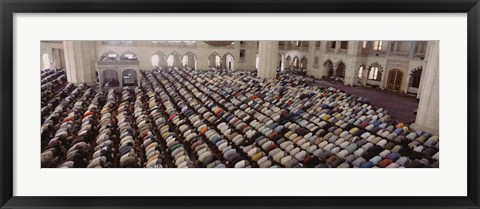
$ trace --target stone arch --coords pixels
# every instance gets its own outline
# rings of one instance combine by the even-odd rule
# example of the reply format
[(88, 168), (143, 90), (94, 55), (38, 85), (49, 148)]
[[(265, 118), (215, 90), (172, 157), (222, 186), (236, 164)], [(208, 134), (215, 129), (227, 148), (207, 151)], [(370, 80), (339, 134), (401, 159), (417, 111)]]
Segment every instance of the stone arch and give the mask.
[(106, 50), (108, 51), (104, 52), (100, 58), (100, 60), (116, 60), (120, 57), (119, 54), (112, 50)]
[(369, 69), (373, 67), (379, 67), (379, 71), (380, 69), (383, 73), (383, 66), (379, 63), (376, 61), (372, 63), (368, 66), (368, 70)]
[(173, 51), (169, 53), (167, 57), (167, 62), (169, 67), (176, 67), (181, 68), (182, 66), (182, 61), (181, 61), (183, 56), (179, 53), (175, 51)]
[(124, 52), (120, 55), (120, 59), (136, 60), (138, 59), (136, 53), (133, 52), (129, 50), (128, 50)]
[(421, 77), (423, 69), (423, 66), (419, 66), (410, 71), (409, 76), (409, 80), (408, 87), (419, 88), (420, 84)]
[(112, 69), (105, 69), (101, 71), (101, 73), (103, 78), (102, 83), (102, 87), (119, 87), (119, 77), (117, 71)]
[(185, 53), (182, 58), (182, 65), (185, 66), (185, 65), (191, 68), (196, 69), (197, 67), (197, 57), (193, 52), (189, 51)]
[[(167, 57), (162, 51), (158, 51), (152, 54), (152, 65), (155, 67), (167, 67)], [(156, 56), (157, 58), (154, 57)]]
[(221, 64), (221, 56), (216, 52), (211, 53), (208, 57), (208, 64), (209, 68), (210, 68), (214, 67), (219, 68)]
[(331, 77), (335, 76), (334, 75), (334, 73), (333, 62), (329, 59), (328, 59), (323, 63), (324, 69), (324, 76)]
[(286, 66), (285, 64), (286, 68), (290, 69), (290, 68), (292, 65), (292, 59), (290, 55), (288, 55), (285, 60)]
[(299, 68), (302, 69), (306, 69), (308, 65), (308, 57), (307, 59), (304, 55), (300, 60)]
[(356, 73), (355, 73), (358, 79), (362, 79), (366, 78), (366, 73), (367, 71), (366, 66), (365, 64), (361, 64), (357, 69)]
[(234, 63), (235, 57), (229, 52), (228, 52), (224, 54), (222, 58), (222, 68), (224, 68), (228, 70), (234, 70)]
[(327, 59), (323, 62), (323, 65), (325, 65), (329, 62), (333, 64), (333, 61), (329, 58)]
[(336, 66), (336, 71), (335, 75), (336, 77), (345, 78), (346, 65), (345, 64), (342, 60), (340, 60), (335, 64)]
[(300, 58), (299, 60), (298, 56), (295, 56), (292, 61), (292, 66), (296, 69), (298, 69), (300, 65)]

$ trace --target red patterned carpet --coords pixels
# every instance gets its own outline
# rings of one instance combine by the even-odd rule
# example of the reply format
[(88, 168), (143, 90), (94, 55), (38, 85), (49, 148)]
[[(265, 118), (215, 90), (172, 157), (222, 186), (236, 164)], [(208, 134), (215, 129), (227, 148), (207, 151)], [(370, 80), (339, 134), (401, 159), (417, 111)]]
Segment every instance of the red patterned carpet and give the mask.
[(344, 86), (343, 84), (335, 83), (323, 80), (317, 80), (316, 83), (317, 85), (325, 87), (332, 87), (340, 89), (346, 92), (346, 93), (367, 98), (370, 100), (370, 104), (374, 106), (381, 107), (389, 111), (391, 116), (393, 120), (397, 120), (401, 122), (408, 123), (412, 123), (415, 121), (416, 115), (413, 114), (414, 110), (418, 108), (418, 102), (415, 96), (402, 95), (385, 91), (382, 90), (359, 86), (355, 87)]

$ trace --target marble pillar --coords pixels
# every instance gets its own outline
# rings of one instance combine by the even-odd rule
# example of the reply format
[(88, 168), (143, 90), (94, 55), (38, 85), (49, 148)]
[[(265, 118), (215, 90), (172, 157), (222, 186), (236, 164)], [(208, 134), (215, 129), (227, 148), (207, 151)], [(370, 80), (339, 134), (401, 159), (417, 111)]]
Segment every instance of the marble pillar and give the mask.
[(54, 49), (56, 48), (52, 49), (53, 57), (53, 67), (56, 69), (60, 69), (61, 67), (61, 63), (60, 54), (59, 50), (61, 49)]
[(263, 78), (275, 78), (276, 76), (276, 69), (278, 65), (278, 41), (260, 41), (259, 50), (259, 58), (258, 77)]
[(416, 51), (416, 41), (411, 41), (411, 44), (409, 52), (409, 58), (412, 59), (413, 59)]
[(422, 86), (420, 100), (415, 123), (411, 125), (413, 129), (418, 129), (438, 134), (439, 130), (439, 41), (428, 41), (427, 55), (426, 57), (427, 63), (424, 69), (424, 73), (422, 76), (422, 82), (424, 82)]
[(66, 66), (67, 77), (68, 83), (73, 83), (76, 85), (83, 83), (85, 83), (90, 86), (96, 85), (95, 52), (94, 45), (94, 41), (64, 41), (63, 43)]

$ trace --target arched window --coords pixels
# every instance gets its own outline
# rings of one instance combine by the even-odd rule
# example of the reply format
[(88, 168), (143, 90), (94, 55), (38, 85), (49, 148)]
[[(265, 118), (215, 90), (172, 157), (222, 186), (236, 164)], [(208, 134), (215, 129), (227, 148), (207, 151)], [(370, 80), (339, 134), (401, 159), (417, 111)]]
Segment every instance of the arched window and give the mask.
[(111, 53), (107, 54), (107, 55), (106, 59), (109, 60), (117, 60), (118, 56), (118, 55), (114, 53)]
[(127, 51), (123, 53), (120, 57), (121, 60), (137, 60), (137, 58), (136, 54), (130, 51)]
[(42, 56), (43, 65), (43, 69), (50, 69), (50, 60), (47, 53), (44, 53)]
[(382, 48), (383, 42), (381, 41), (374, 41), (373, 50), (382, 50)]
[(119, 55), (113, 51), (111, 50), (109, 50), (104, 53), (102, 55), (100, 59), (103, 60), (117, 60), (119, 59)]
[(369, 80), (379, 80), (379, 76), (380, 78), (379, 73), (380, 75), (379, 71), (379, 68), (377, 67), (374, 67), (370, 68), (370, 69), (368, 77)]
[(363, 41), (362, 46), (362, 48), (367, 48), (367, 41)]
[(359, 79), (363, 79), (364, 68), (363, 64), (362, 66), (360, 66), (358, 73), (358, 77)]
[(383, 68), (378, 62), (375, 62), (371, 64), (368, 69), (368, 74), (367, 79), (370, 80), (381, 81), (382, 76), (382, 72)]

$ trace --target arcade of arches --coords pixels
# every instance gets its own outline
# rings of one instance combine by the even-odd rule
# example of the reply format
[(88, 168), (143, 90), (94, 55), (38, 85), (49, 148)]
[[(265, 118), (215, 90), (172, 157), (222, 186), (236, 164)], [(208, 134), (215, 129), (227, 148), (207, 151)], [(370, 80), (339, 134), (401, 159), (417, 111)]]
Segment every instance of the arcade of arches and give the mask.
[(265, 168), (270, 167), (392, 167), (439, 167), (439, 41), (196, 41), (42, 41), (40, 50), (42, 121), (42, 167), (205, 167)]

